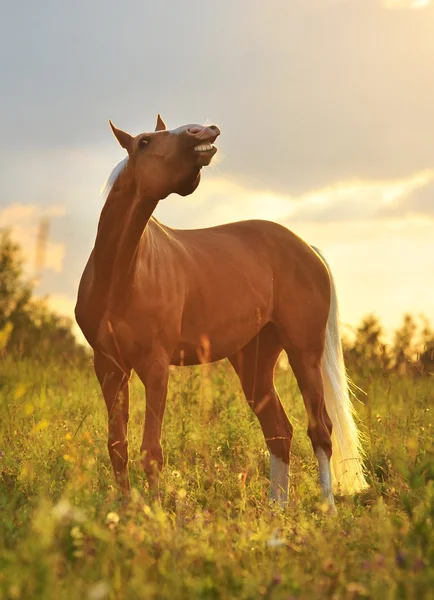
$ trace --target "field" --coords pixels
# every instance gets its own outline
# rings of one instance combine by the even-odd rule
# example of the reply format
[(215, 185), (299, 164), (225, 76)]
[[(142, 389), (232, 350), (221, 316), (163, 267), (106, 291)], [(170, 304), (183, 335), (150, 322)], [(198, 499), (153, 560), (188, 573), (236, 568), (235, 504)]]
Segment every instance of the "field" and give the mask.
[(328, 517), (320, 500), (315, 463), (306, 431), (306, 415), (290, 370), (283, 363), (276, 372), (277, 387), (295, 428), (291, 465), (291, 504), (284, 513), (268, 504), (268, 456), (259, 425), (242, 397), (236, 378), (225, 363), (193, 369), (173, 369), (163, 434), (166, 465), (162, 477), (162, 506), (150, 505), (140, 465), (139, 450), (145, 404), (143, 387), (133, 378), (130, 423), (130, 469), (134, 491), (132, 501), (125, 505), (117, 495), (106, 448), (106, 409), (90, 365), (83, 367), (40, 364), (35, 360), (14, 361), (6, 356), (0, 364), (2, 373), (0, 392), (0, 599), (119, 599), (309, 599), (404, 598), (422, 600), (434, 598), (434, 458), (433, 449), (434, 395), (433, 378), (385, 373), (354, 380), (368, 395), (360, 394), (357, 409), (366, 441), (366, 467), (371, 489), (361, 497), (337, 499), (338, 516)]

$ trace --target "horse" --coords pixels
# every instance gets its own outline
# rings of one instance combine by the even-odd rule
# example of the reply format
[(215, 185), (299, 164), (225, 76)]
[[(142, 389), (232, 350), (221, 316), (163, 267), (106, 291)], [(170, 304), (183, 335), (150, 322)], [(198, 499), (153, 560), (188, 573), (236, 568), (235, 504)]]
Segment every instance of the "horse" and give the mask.
[(172, 193), (187, 197), (199, 186), (202, 168), (209, 165), (218, 148), (213, 144), (221, 133), (217, 126), (186, 125), (169, 131), (159, 114), (155, 131), (133, 136), (109, 123), (118, 142), (128, 155), (112, 172), (106, 186), (106, 198), (98, 224), (95, 242), (79, 285), (75, 314), (77, 323), (94, 352), (94, 370), (102, 390), (108, 413), (108, 450), (118, 488), (124, 495), (129, 495), (128, 452), (129, 379), (134, 369), (146, 389), (146, 409), (140, 459), (152, 494), (159, 498), (159, 480), (163, 462), (161, 439), (170, 365), (185, 366), (228, 359), (238, 376), (249, 405), (257, 416), (270, 454), (270, 500), (284, 507), (288, 503), (289, 463), (293, 429), (274, 386), (273, 375), (278, 356), (285, 350), (303, 398), (308, 418), (307, 432), (318, 462), (320, 484), (324, 501), (335, 511), (333, 484), (341, 494), (355, 494), (366, 488), (360, 434), (356, 426), (343, 359), (335, 285), (329, 267), (321, 253), (281, 224), (263, 220), (247, 220), (204, 229), (180, 230), (167, 227), (152, 216), (158, 203)]

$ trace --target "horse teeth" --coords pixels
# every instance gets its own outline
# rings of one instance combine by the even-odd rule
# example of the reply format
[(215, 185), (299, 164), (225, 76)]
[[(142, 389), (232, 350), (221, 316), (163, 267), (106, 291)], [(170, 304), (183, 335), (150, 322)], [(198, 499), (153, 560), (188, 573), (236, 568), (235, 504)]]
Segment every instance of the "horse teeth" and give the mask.
[(194, 149), (195, 151), (200, 152), (208, 151), (212, 150), (212, 146), (209, 142), (208, 144), (204, 144), (196, 146)]

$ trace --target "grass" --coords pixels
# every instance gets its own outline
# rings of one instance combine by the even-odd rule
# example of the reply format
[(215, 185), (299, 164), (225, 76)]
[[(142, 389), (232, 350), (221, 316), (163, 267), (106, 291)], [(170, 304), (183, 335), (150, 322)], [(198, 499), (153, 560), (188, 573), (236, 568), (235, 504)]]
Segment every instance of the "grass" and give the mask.
[(225, 363), (202, 368), (173, 370), (163, 433), (166, 465), (162, 477), (162, 507), (149, 503), (140, 463), (139, 450), (145, 404), (143, 387), (133, 379), (131, 402), (130, 433), (131, 477), (134, 491), (131, 503), (123, 504), (117, 495), (106, 448), (106, 413), (93, 370), (5, 358), (0, 365), (2, 371), (0, 393), (0, 599), (179, 599), (310, 599), (403, 598), (423, 600), (434, 598), (434, 522), (433, 379), (387, 375), (356, 382), (368, 393), (357, 406), (366, 439), (366, 467), (371, 488), (364, 496), (338, 499), (338, 517), (327, 517), (320, 500), (315, 463), (306, 431), (306, 413), (290, 372), (281, 365), (276, 374), (277, 386), (295, 429), (291, 463), (291, 504), (284, 513), (268, 504), (268, 473), (269, 459), (258, 423), (242, 397), (236, 377)]

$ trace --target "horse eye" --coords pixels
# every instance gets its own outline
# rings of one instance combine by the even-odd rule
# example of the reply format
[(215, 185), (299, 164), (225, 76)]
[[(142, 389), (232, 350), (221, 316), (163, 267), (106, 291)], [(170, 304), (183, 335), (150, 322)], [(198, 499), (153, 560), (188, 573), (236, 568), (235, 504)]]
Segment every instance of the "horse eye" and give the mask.
[(142, 138), (139, 142), (138, 146), (139, 146), (140, 150), (141, 149), (145, 148), (148, 144), (149, 142), (149, 140), (145, 138)]

